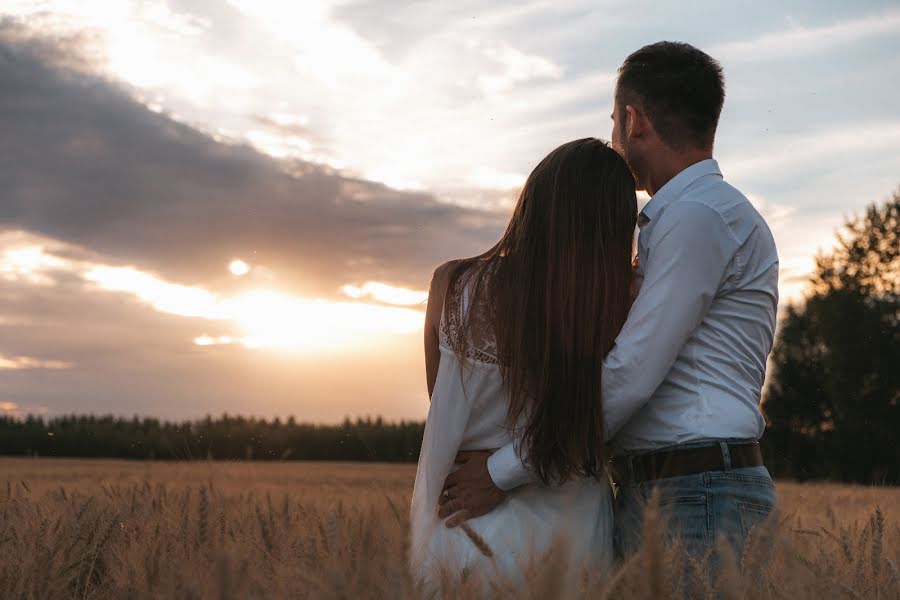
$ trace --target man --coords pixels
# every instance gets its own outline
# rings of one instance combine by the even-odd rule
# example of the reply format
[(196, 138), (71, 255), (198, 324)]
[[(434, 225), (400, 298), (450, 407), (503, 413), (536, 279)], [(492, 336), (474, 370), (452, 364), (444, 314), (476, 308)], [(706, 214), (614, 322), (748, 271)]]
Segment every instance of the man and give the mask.
[[(740, 552), (750, 529), (775, 508), (775, 487), (762, 461), (758, 444), (765, 426), (758, 407), (767, 357), (773, 342), (777, 305), (778, 257), (770, 229), (747, 199), (725, 181), (712, 155), (715, 132), (725, 96), (721, 65), (700, 50), (684, 43), (660, 42), (637, 50), (620, 66), (613, 113), (613, 144), (629, 162), (639, 186), (652, 197), (639, 216), (638, 269), (644, 281), (627, 321), (602, 365), (602, 402), (613, 456), (609, 469), (616, 486), (615, 548), (623, 558), (639, 546), (644, 503), (658, 493), (671, 527), (692, 554), (701, 555), (713, 547), (721, 534)], [(460, 453), (461, 468), (447, 478), (440, 516), (452, 516), (447, 526), (484, 514), (502, 501), (506, 491), (535, 480), (513, 443), (493, 453)]]

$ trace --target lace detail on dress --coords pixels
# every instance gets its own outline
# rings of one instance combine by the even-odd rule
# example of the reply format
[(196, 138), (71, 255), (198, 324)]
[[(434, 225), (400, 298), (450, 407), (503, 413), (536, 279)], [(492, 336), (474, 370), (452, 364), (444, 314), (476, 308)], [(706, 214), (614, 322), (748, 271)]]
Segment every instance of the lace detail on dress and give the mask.
[[(448, 301), (443, 308), (439, 331), (441, 344), (447, 348), (454, 351), (462, 345), (463, 349), (462, 356), (471, 361), (488, 364), (497, 364), (497, 345), (492, 326), (490, 322), (487, 301), (488, 294), (481, 293), (477, 306), (470, 306), (470, 280), (469, 273), (464, 273), (458, 280), (449, 296)], [(471, 312), (473, 320), (469, 323), (467, 340), (460, 340), (463, 319)]]

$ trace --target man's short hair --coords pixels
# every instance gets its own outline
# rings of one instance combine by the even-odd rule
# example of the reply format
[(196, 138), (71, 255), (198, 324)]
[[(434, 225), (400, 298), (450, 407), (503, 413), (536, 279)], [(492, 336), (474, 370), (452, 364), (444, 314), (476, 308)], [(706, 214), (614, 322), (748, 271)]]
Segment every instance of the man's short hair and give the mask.
[(725, 96), (723, 72), (720, 64), (706, 53), (686, 43), (662, 41), (644, 47), (628, 56), (618, 71), (616, 97), (622, 124), (625, 122), (625, 105), (640, 105), (663, 142), (676, 149), (691, 147), (711, 148)]

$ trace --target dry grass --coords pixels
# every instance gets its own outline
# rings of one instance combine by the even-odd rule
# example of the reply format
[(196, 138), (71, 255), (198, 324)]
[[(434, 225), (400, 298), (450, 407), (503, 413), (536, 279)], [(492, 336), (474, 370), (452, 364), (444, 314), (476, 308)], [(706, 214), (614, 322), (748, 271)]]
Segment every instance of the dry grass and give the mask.
[[(288, 463), (138, 463), (103, 461), (0, 459), (0, 598), (415, 598), (416, 590), (406, 573), (407, 510), (414, 471), (412, 466)], [(585, 573), (584, 577), (566, 579), (559, 559), (536, 561), (528, 590), (516, 592), (501, 582), (494, 582), (489, 594), (540, 598), (559, 596), (651, 598), (691, 596), (737, 598), (900, 598), (900, 529), (893, 517), (900, 514), (900, 490), (827, 485), (782, 484), (778, 487), (783, 513), (780, 521), (758, 531), (747, 548), (743, 566), (726, 567), (717, 582), (709, 583), (703, 563), (685, 571), (679, 551), (650, 534), (642, 552), (613, 574)], [(474, 597), (477, 583), (469, 581), (445, 590), (448, 597)]]

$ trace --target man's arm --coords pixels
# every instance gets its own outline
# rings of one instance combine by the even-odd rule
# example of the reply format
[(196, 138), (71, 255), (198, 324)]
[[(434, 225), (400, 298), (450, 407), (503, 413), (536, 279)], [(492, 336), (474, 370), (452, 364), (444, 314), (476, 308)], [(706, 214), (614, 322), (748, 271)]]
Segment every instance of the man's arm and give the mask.
[(533, 471), (526, 466), (526, 462), (516, 450), (517, 443), (511, 442), (498, 450), (487, 459), (487, 469), (492, 480), (499, 489), (507, 491), (526, 484), (539, 481)]
[(728, 276), (728, 269), (737, 249), (737, 243), (728, 225), (714, 209), (700, 203), (682, 200), (668, 206), (652, 229), (648, 243), (649, 255), (640, 292), (613, 347), (604, 360), (601, 377), (604, 418), (609, 440), (644, 406), (665, 378), (685, 344), (705, 316)]
[[(681, 201), (668, 207), (654, 226), (649, 244), (649, 255), (640, 291), (613, 348), (604, 361), (602, 369), (602, 394), (608, 440), (644, 405), (664, 379), (685, 343), (704, 317), (721, 285), (736, 248), (736, 243), (726, 223), (716, 211), (700, 203)], [(536, 481), (536, 477), (516, 450), (513, 442), (491, 455), (487, 463), (488, 472), (496, 486), (505, 491)]]
[[(607, 355), (602, 367), (602, 394), (608, 439), (612, 438), (631, 417), (644, 406), (666, 376), (685, 343), (702, 320), (727, 278), (727, 270), (736, 253), (737, 243), (727, 224), (717, 212), (705, 205), (688, 201), (679, 201), (667, 207), (653, 227), (647, 245), (649, 252), (642, 287), (612, 351)], [(472, 460), (453, 475), (449, 487), (459, 500), (454, 502), (454, 509), (466, 512), (471, 518), (489, 512), (503, 500), (499, 492), (535, 480), (524, 459), (515, 452), (516, 443), (509, 443), (484, 462)]]

